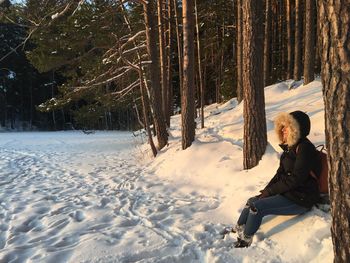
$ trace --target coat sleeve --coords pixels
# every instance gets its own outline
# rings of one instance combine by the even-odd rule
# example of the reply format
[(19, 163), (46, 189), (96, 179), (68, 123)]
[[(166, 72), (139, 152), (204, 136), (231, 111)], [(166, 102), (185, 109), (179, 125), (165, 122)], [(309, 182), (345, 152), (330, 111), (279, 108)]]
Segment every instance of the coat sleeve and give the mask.
[(269, 190), (266, 188), (268, 188), (279, 180), (280, 176), (284, 171), (283, 167), (280, 162), (280, 165), (276, 172), (276, 173), (270, 181), (266, 186), (264, 189), (265, 190)]
[(311, 144), (301, 143), (298, 148), (298, 152), (296, 158), (293, 170), (289, 175), (285, 174), (284, 176), (280, 176), (279, 180), (267, 186), (266, 189), (268, 191), (269, 195), (273, 195), (280, 194), (287, 192), (301, 185), (306, 182), (309, 178), (310, 171), (312, 166), (312, 156), (314, 156), (314, 150)]

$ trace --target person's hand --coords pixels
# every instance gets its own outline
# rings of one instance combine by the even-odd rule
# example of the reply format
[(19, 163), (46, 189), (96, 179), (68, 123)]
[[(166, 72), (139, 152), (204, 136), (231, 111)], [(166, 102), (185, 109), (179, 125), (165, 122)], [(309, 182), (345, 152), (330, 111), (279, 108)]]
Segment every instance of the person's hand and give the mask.
[(259, 199), (268, 197), (269, 195), (268, 191), (264, 189), (265, 190), (261, 190), (260, 193), (262, 194), (259, 195)]

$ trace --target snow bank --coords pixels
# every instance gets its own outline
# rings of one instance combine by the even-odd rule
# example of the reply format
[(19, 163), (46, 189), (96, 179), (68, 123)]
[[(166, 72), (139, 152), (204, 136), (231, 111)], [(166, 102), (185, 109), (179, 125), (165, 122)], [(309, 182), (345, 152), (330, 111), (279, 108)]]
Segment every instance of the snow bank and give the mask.
[[(310, 117), (312, 123), (309, 138), (316, 145), (325, 144), (324, 125), (324, 108), (321, 82), (317, 80), (305, 86), (300, 86), (295, 89), (289, 89), (290, 81), (279, 83), (265, 88), (266, 113), (268, 137), (269, 144), (265, 154), (257, 167), (247, 171), (243, 170), (242, 148), (243, 144), (243, 106), (233, 99), (221, 105), (214, 104), (205, 108), (205, 129), (196, 129), (196, 139), (192, 146), (184, 151), (181, 150), (181, 144), (180, 115), (173, 117), (169, 147), (163, 149), (161, 153), (149, 166), (149, 171), (157, 175), (158, 180), (166, 180), (175, 185), (177, 190), (186, 194), (195, 192), (199, 194), (216, 196), (221, 204), (215, 209), (199, 215), (200, 221), (209, 224), (218, 224), (231, 225), (235, 223), (247, 198), (257, 194), (273, 176), (278, 166), (279, 156), (282, 151), (278, 145), (278, 140), (274, 133), (273, 120), (281, 112), (291, 112), (297, 110), (305, 111)], [(206, 253), (207, 261), (213, 262), (333, 262), (333, 255), (330, 229), (331, 215), (314, 208), (312, 211), (302, 216), (293, 217), (281, 216), (270, 216), (265, 219), (254, 240), (252, 247), (247, 249), (231, 250), (224, 247), (209, 249)]]

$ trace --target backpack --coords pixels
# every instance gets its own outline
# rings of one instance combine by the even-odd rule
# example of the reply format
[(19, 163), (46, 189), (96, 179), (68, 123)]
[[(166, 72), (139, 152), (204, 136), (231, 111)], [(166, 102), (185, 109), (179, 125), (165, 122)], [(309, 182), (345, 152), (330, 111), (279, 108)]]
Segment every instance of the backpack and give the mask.
[[(323, 194), (327, 195), (329, 194), (328, 183), (328, 170), (327, 153), (325, 148), (324, 145), (318, 145), (316, 148), (316, 152), (318, 161), (318, 165), (320, 166), (318, 170), (320, 171), (318, 175), (313, 171), (310, 171), (310, 176), (311, 176), (316, 179), (318, 183), (319, 189), (321, 195)], [(298, 152), (298, 148), (297, 146), (296, 153)]]
[(319, 188), (320, 193), (323, 194), (329, 194), (328, 181), (328, 170), (327, 153), (325, 148), (324, 145), (320, 145), (316, 147), (316, 151), (318, 160), (321, 167), (320, 172), (318, 176), (312, 171), (310, 173), (311, 176), (317, 180)]

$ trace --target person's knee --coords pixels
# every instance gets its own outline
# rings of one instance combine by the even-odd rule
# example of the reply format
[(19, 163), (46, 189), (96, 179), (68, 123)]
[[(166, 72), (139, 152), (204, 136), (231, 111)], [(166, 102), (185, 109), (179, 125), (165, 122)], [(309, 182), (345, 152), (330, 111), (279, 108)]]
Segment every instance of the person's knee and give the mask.
[(254, 215), (258, 214), (258, 210), (254, 203), (251, 203), (249, 207), (250, 210), (249, 210), (252, 215)]
[(246, 204), (245, 208), (249, 209), (249, 212), (254, 215), (258, 213), (258, 210), (255, 204), (256, 203), (254, 202), (258, 200), (254, 197), (253, 197), (249, 199), (248, 200)]
[(250, 208), (250, 206), (254, 205), (254, 202), (258, 200), (256, 197), (252, 197), (248, 199), (246, 204), (246, 208)]

